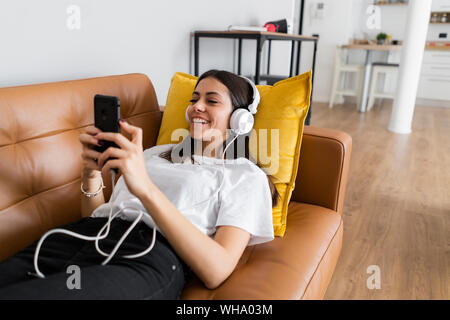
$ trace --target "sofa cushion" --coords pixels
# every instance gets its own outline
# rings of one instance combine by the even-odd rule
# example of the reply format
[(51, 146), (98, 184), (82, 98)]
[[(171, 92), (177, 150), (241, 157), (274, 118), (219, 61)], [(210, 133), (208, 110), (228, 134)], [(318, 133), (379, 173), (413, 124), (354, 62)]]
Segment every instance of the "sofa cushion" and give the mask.
[[(257, 86), (261, 96), (260, 103), (255, 118), (254, 128), (250, 136), (249, 146), (251, 155), (257, 160), (259, 166), (264, 169), (274, 183), (280, 196), (277, 206), (272, 209), (274, 232), (275, 236), (283, 236), (286, 229), (287, 214), (288, 206), (295, 183), (297, 173), (304, 122), (308, 111), (311, 91), (311, 71), (300, 75), (280, 81), (272, 86), (262, 85)], [(185, 112), (191, 98), (198, 78), (188, 74), (177, 72), (172, 79), (163, 116), (161, 127), (157, 141), (157, 145), (173, 143), (179, 143), (188, 133), (189, 124), (185, 121)], [(172, 134), (178, 129), (187, 129), (184, 137), (175, 136), (172, 141)]]
[(292, 201), (289, 205), (288, 221), (285, 236), (263, 244), (247, 247), (236, 268), (227, 280), (219, 288), (212, 290), (206, 289), (198, 278), (194, 277), (185, 287), (181, 297), (183, 299), (277, 299), (295, 300), (305, 298), (305, 295), (322, 298), (330, 280), (340, 252), (342, 240), (342, 220), (341, 215), (334, 211), (322, 207)]

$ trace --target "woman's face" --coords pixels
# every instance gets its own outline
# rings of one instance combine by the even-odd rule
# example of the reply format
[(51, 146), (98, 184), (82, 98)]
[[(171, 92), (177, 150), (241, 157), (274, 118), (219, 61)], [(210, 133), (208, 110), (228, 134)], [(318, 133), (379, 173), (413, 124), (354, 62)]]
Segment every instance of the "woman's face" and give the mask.
[(207, 77), (200, 81), (192, 95), (191, 105), (188, 111), (188, 115), (190, 122), (190, 134), (193, 139), (205, 141), (207, 145), (211, 141), (215, 141), (214, 145), (218, 145), (218, 143), (224, 141), (226, 137), (226, 129), (229, 128), (229, 121), (233, 108), (231, 99), (228, 88), (218, 80), (212, 77)]

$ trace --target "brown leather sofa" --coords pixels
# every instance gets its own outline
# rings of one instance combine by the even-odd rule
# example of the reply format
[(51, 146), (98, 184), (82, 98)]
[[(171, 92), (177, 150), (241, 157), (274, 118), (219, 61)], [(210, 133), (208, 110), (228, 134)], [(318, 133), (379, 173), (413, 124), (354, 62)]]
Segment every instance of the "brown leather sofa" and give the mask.
[[(132, 124), (142, 127), (144, 150), (155, 144), (162, 116), (152, 84), (145, 74), (129, 74), (78, 80), (0, 88), (0, 262), (39, 238), (46, 231), (54, 227), (80, 219), (81, 145), (78, 140), (80, 132), (87, 126), (93, 124), (93, 96), (98, 93), (118, 96), (121, 101), (121, 116)], [(340, 254), (343, 234), (342, 211), (352, 144), (351, 137), (344, 132), (307, 126), (304, 131), (299, 171), (289, 208), (286, 236), (268, 243), (247, 247), (235, 271), (219, 288), (210, 291), (195, 278), (187, 284), (181, 298), (186, 299), (319, 299), (323, 298)], [(109, 199), (111, 192), (111, 182), (105, 177), (105, 198)]]

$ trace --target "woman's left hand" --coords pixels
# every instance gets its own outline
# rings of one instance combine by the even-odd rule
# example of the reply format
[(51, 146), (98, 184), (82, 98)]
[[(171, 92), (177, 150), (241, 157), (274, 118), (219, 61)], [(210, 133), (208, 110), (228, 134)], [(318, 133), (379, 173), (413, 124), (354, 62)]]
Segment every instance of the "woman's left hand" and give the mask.
[[(104, 175), (108, 174), (110, 169), (115, 168), (120, 170), (130, 192), (139, 198), (148, 191), (151, 184), (152, 183), (147, 173), (145, 162), (143, 155), (142, 136), (142, 129), (132, 125), (124, 121), (119, 121), (122, 130), (130, 134), (132, 138), (131, 141), (120, 133), (106, 132), (100, 132), (94, 137), (100, 140), (106, 140), (115, 142), (120, 148), (110, 147), (102, 153), (98, 160), (99, 169)], [(110, 157), (118, 159), (111, 159), (104, 163)]]

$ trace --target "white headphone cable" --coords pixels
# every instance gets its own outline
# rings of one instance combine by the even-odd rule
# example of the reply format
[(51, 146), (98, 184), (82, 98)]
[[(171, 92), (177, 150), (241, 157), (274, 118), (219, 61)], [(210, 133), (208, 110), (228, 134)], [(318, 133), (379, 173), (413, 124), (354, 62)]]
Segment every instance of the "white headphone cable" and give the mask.
[(226, 146), (223, 152), (222, 153), (221, 160), (222, 158), (222, 179), (221, 183), (219, 187), (214, 193), (214, 194), (209, 197), (209, 198), (189, 207), (183, 208), (178, 210), (181, 211), (186, 210), (186, 208), (192, 209), (193, 208), (203, 203), (208, 201), (218, 193), (221, 189), (225, 179), (225, 165), (224, 156), (227, 149), (231, 144), (239, 135), (237, 133), (236, 135)]
[[(45, 278), (45, 275), (39, 270), (38, 263), (38, 258), (40, 249), (45, 239), (52, 234), (57, 233), (62, 233), (77, 238), (88, 241), (95, 241), (95, 245), (98, 252), (103, 255), (108, 257), (102, 263), (102, 265), (106, 265), (113, 257), (116, 253), (120, 246), (142, 217), (144, 213), (142, 210), (138, 209), (140, 213), (120, 239), (109, 255), (105, 253), (98, 247), (98, 241), (104, 239), (108, 236), (110, 229), (110, 225), (112, 221), (124, 208), (122, 208), (112, 216), (112, 204), (109, 202), (110, 210), (108, 220), (104, 226), (100, 230), (96, 236), (86, 236), (61, 228), (57, 228), (50, 230), (43, 235), (37, 245), (34, 256), (34, 266), (36, 274), (28, 273), (34, 275), (40, 278)], [(142, 252), (135, 254), (122, 256), (125, 258), (136, 258), (144, 255), (151, 251), (155, 243), (156, 237), (156, 228), (153, 228), (153, 238), (149, 247)], [(114, 191), (115, 172), (111, 169), (112, 185), (112, 191)], [(104, 235), (100, 233), (106, 228)]]
[[(106, 265), (110, 261), (117, 251), (123, 242), (129, 234), (134, 228), (141, 219), (144, 213), (140, 208), (135, 208), (140, 212), (139, 215), (133, 222), (127, 230), (122, 236), (119, 240), (116, 245), (113, 249), (110, 254), (108, 254), (102, 251), (99, 246), (99, 242), (100, 238), (95, 239), (95, 245), (97, 252), (108, 258), (102, 262), (102, 265)], [(137, 258), (142, 256), (146, 254), (151, 251), (155, 243), (156, 237), (156, 228), (153, 228), (153, 232), (152, 241), (149, 247), (145, 250), (139, 253), (130, 255), (125, 255), (122, 257), (131, 259), (133, 258)], [(111, 170), (112, 178), (112, 189), (114, 190), (115, 171)], [(98, 236), (106, 227), (109, 228), (109, 222), (103, 226), (100, 230)], [(116, 212), (112, 218), (113, 219), (125, 208), (121, 208), (118, 212)]]
[[(95, 243), (96, 249), (100, 254), (108, 258), (101, 264), (106, 265), (110, 261), (117, 251), (122, 243), (135, 226), (140, 220), (143, 216), (144, 212), (138, 208), (136, 208), (140, 213), (138, 217), (134, 221), (123, 235), (109, 255), (101, 250), (99, 247), (98, 241), (102, 239), (95, 239)], [(192, 208), (200, 204), (210, 200), (215, 194), (219, 192), (224, 182), (225, 178), (224, 179), (225, 171), (224, 156), (227, 149), (239, 135), (237, 134), (226, 146), (221, 156), (222, 160), (222, 179), (221, 183), (219, 187), (213, 195), (207, 199), (200, 202), (190, 207)], [(124, 255), (123, 258), (136, 258), (144, 255), (151, 251), (154, 245), (156, 238), (156, 228), (153, 228), (153, 236), (152, 241), (150, 245), (147, 249), (140, 253), (131, 255)], [(112, 187), (114, 191), (114, 180), (115, 174), (113, 170), (111, 170), (112, 178)], [(99, 231), (98, 235), (102, 232), (105, 227), (109, 227), (109, 220), (106, 226), (105, 224), (102, 229)], [(115, 218), (124, 208), (123, 208), (116, 213), (115, 213), (111, 220)], [(183, 209), (179, 209), (179, 211), (186, 209), (184, 207)], [(112, 209), (111, 207), (110, 216)]]
[[(107, 257), (102, 263), (102, 265), (106, 265), (114, 256), (125, 239), (138, 223), (144, 214), (144, 212), (138, 208), (134, 208), (140, 212), (138, 216), (119, 240), (111, 252), (108, 254), (102, 251), (99, 246), (99, 241), (104, 239), (108, 236), (110, 229), (110, 225), (113, 219), (125, 208), (122, 208), (112, 216), (112, 204), (108, 203), (110, 207), (110, 211), (108, 216), (108, 220), (104, 226), (100, 230), (96, 236), (86, 236), (61, 228), (57, 228), (50, 230), (43, 235), (37, 245), (34, 256), (34, 266), (36, 274), (28, 273), (44, 279), (45, 275), (39, 270), (38, 263), (38, 258), (40, 249), (45, 239), (52, 234), (57, 233), (62, 233), (77, 238), (88, 241), (95, 241), (95, 247), (98, 253), (106, 257)], [(211, 197), (192, 206), (191, 208), (195, 207), (209, 200), (217, 194), (221, 189), (225, 179), (225, 164), (224, 157), (227, 149), (231, 144), (239, 135), (237, 134), (226, 146), (222, 154), (222, 180), (219, 187)], [(156, 228), (153, 228), (153, 235), (151, 244), (147, 249), (137, 254), (125, 255), (121, 257), (130, 258), (130, 259), (140, 257), (151, 251), (154, 246), (156, 238)], [(114, 185), (115, 173), (111, 168), (112, 187), (112, 191), (114, 191), (115, 183)], [(100, 233), (106, 228), (104, 235)], [(187, 209), (183, 208), (180, 211)]]

